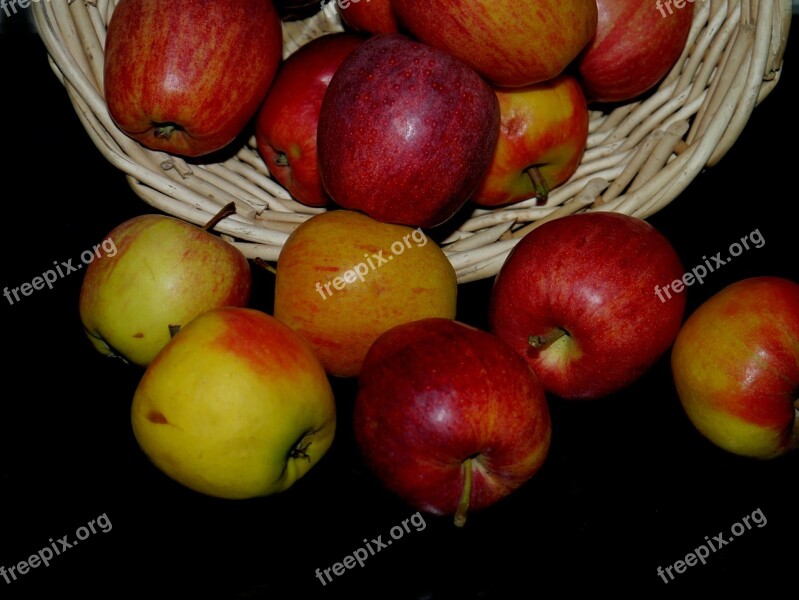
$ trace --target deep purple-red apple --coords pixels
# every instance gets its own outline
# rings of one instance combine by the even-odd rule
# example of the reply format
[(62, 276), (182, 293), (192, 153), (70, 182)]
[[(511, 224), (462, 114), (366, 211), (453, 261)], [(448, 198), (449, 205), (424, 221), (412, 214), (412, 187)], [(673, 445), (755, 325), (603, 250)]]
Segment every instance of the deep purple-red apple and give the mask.
[(398, 22), (418, 39), (441, 49), (457, 57), (473, 68), (493, 84), (506, 87), (526, 86), (550, 79), (562, 73), (592, 39), (597, 25), (597, 0), (425, 0), (391, 0)]
[(396, 326), (382, 334), (368, 350), (359, 378), (354, 414), (354, 432), (359, 449), (373, 473), (389, 489), (417, 509), (439, 515), (454, 515), (456, 525), (463, 526), (468, 510), (481, 510), (499, 501), (528, 481), (544, 464), (551, 438), (551, 420), (543, 388), (526, 363), (507, 345), (489, 333), (450, 319), (429, 318)]
[(450, 219), (468, 200), (488, 167), (498, 138), (500, 117), (497, 98), (490, 86), (474, 71), (447, 53), (399, 34), (377, 34), (367, 39), (347, 57), (334, 74), (324, 98), (319, 119), (318, 138), (319, 165), (324, 188), (341, 208), (361, 211), (380, 221), (417, 227), (434, 227)]
[(638, 0), (597, 0), (598, 12), (598, 22), (596, 35), (580, 56), (576, 63), (581, 81), (589, 101), (604, 102), (617, 102), (630, 100), (648, 91), (664, 78), (682, 54), (691, 28), (694, 11), (693, 0), (679, 0), (675, 2), (642, 2)]
[(318, 168), (317, 149), (317, 130), (322, 101), (332, 76), (346, 56), (363, 41), (364, 37), (351, 33), (332, 33), (316, 38), (302, 46), (284, 62), (259, 111), (256, 122), (256, 140), (259, 151), (271, 173), (291, 194), (296, 200), (307, 205), (320, 207), (328, 204), (329, 198), (323, 188)]
[(593, 399), (611, 394), (635, 382), (673, 343), (682, 322), (686, 303), (685, 292), (659, 297), (658, 290), (683, 278), (684, 268), (674, 248), (666, 237), (645, 220), (619, 213), (589, 212), (566, 216), (543, 224), (529, 233), (514, 247), (495, 279), (489, 306), (490, 329), (526, 359), (547, 391), (567, 399)]

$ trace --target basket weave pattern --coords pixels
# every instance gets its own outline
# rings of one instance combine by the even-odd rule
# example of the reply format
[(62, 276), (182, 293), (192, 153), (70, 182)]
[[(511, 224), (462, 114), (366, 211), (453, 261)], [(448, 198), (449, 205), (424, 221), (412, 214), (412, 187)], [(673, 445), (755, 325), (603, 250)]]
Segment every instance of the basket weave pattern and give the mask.
[[(641, 101), (627, 103), (609, 112), (591, 111), (587, 149), (577, 172), (565, 183), (552, 191), (545, 206), (537, 206), (533, 199), (496, 209), (479, 209), (467, 204), (468, 217), (441, 244), (462, 283), (495, 276), (514, 245), (531, 229), (547, 221), (580, 211), (595, 210), (616, 211), (645, 219), (667, 205), (683, 191), (703, 168), (714, 166), (736, 141), (752, 112), (778, 82), (791, 19), (791, 0), (697, 0), (692, 30), (680, 59), (658, 89)], [(51, 67), (64, 86), (84, 127), (101, 153), (124, 174), (137, 195), (156, 209), (196, 224), (206, 224), (226, 203), (235, 202), (236, 212), (214, 228), (248, 257), (276, 261), (287, 236), (302, 222), (325, 209), (307, 207), (293, 200), (288, 192), (273, 179), (258, 152), (254, 137), (222, 162), (189, 165), (179, 157), (146, 149), (119, 130), (109, 115), (102, 93), (103, 55), (106, 28), (117, 2), (113, 0), (62, 0), (32, 4), (35, 22), (48, 52)], [(332, 2), (321, 11), (305, 21), (284, 22), (284, 57), (320, 35), (344, 30)]]

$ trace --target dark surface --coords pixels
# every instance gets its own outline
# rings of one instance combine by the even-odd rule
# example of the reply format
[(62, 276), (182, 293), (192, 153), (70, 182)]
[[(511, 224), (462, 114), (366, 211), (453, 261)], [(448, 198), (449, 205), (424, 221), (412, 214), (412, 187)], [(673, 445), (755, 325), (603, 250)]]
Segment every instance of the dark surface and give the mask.
[[(622, 393), (594, 402), (569, 404), (552, 399), (553, 444), (545, 466), (533, 480), (495, 507), (471, 516), (465, 528), (456, 530), (449, 519), (425, 518), (427, 523), (324, 587), (313, 575), (363, 546), (363, 540), (383, 536), (415, 512), (384, 491), (365, 471), (352, 442), (349, 420), (355, 383), (334, 382), (339, 405), (339, 432), (330, 453), (302, 480), (280, 496), (249, 501), (223, 501), (196, 494), (167, 479), (146, 460), (133, 439), (128, 412), (141, 370), (99, 356), (83, 335), (76, 308), (82, 274), (74, 273), (12, 305), (0, 297), (5, 350), (3, 410), (0, 420), (0, 564), (8, 568), (67, 534), (74, 542), (76, 529), (104, 513), (113, 526), (109, 533), (98, 533), (7, 585), (0, 577), (0, 597), (45, 597), (43, 593), (74, 591), (85, 597), (118, 597), (123, 589), (148, 597), (460, 599), (550, 597), (553, 591), (624, 591), (649, 596), (662, 592), (721, 591), (752, 585), (771, 593), (796, 578), (799, 453), (765, 463), (723, 453), (699, 436), (681, 412), (665, 356), (641, 381)], [(43, 46), (33, 34), (0, 35), (3, 194), (4, 214), (2, 286), (18, 287), (59, 261), (76, 258), (128, 217), (154, 211), (131, 192), (124, 179), (92, 145), (46, 60)], [(756, 111), (736, 145), (719, 165), (700, 175), (676, 201), (649, 220), (670, 238), (688, 269), (757, 228), (766, 240), (764, 248), (749, 250), (688, 291), (688, 312), (728, 284), (748, 276), (771, 274), (799, 280), (795, 246), (796, 226), (788, 214), (794, 199), (796, 119), (796, 44), (790, 44), (782, 82)], [(666, 585), (656, 573), (759, 508), (767, 520)], [(458, 319), (485, 327), (490, 280), (460, 286)], [(256, 268), (254, 306), (271, 311), (271, 275)]]

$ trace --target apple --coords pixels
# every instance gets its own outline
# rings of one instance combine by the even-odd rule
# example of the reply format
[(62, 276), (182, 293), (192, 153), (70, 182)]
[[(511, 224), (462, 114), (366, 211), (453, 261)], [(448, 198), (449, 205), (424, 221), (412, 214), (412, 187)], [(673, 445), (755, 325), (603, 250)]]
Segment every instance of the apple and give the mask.
[(148, 214), (132, 218), (115, 227), (105, 238), (112, 240), (117, 249), (116, 253), (90, 263), (85, 273), (80, 292), (79, 303), (80, 318), (86, 333), (95, 348), (104, 355), (117, 357), (140, 366), (146, 366), (169, 340), (173, 331), (207, 310), (222, 305), (243, 306), (249, 302), (252, 278), (248, 261), (238, 249), (202, 228), (173, 217), (157, 214)]
[(131, 409), (131, 420), (136, 440), (151, 462), (170, 478), (197, 492), (225, 499), (244, 499), (265, 496), (285, 491), (308, 472), (327, 452), (335, 436), (336, 414), (333, 392), (325, 373), (312, 351), (295, 332), (266, 313), (249, 308), (221, 307), (202, 314), (179, 331), (147, 368), (135, 392)]
[(585, 150), (588, 134), (589, 116), (586, 99), (576, 78), (565, 74), (548, 81), (521, 88), (496, 88), (501, 114), (500, 134), (491, 164), (483, 179), (472, 197), (472, 201), (479, 206), (491, 207), (510, 204), (534, 197), (542, 204), (546, 202), (549, 191), (566, 182), (574, 173), (579, 165)]
[(666, 76), (683, 52), (692, 25), (694, 5), (692, 0), (665, 4), (658, 0), (652, 3), (635, 0), (596, 0), (598, 8), (598, 22), (596, 35), (577, 60), (576, 65), (581, 83), (589, 100), (593, 102), (621, 102), (634, 99), (652, 88)]
[(498, 502), (530, 479), (545, 462), (551, 439), (551, 420), (543, 387), (525, 362), (510, 347), (489, 333), (450, 319), (429, 318), (396, 326), (379, 337), (368, 351), (359, 380), (354, 410), (354, 432), (357, 445), (370, 469), (385, 487), (419, 510), (438, 515), (454, 515), (456, 525), (463, 526), (468, 510), (478, 511)]
[(364, 40), (361, 36), (351, 33), (331, 33), (314, 39), (301, 47), (283, 63), (258, 113), (256, 123), (256, 140), (258, 148), (270, 172), (296, 200), (307, 205), (321, 207), (328, 204), (329, 198), (322, 185), (318, 167), (317, 152), (317, 126), (323, 98), (333, 74), (347, 55)]
[(799, 283), (780, 277), (760, 276), (740, 280), (726, 287), (701, 304), (688, 318), (679, 332), (673, 346), (671, 360), (673, 377), (680, 401), (689, 419), (702, 435), (723, 450), (742, 456), (764, 459), (779, 457), (799, 447), (799, 345)]
[(343, 23), (353, 30), (372, 34), (383, 33), (398, 33), (400, 28), (391, 6), (391, 0), (339, 0), (338, 4), (340, 17)]
[(361, 211), (380, 221), (431, 229), (450, 219), (465, 204), (489, 166), (499, 133), (499, 108), (496, 96), (487, 83), (471, 69), (447, 53), (399, 34), (375, 34), (366, 40), (344, 60), (332, 78), (322, 104), (318, 129), (319, 166), (323, 184), (335, 203), (344, 209)]
[(588, 212), (574, 214), (543, 223), (520, 240), (511, 252), (495, 278), (489, 304), (489, 329), (526, 359), (546, 390), (564, 399), (593, 399), (609, 395), (631, 384), (639, 378), (669, 349), (680, 327), (685, 309), (685, 294), (676, 294), (662, 302), (657, 293), (660, 287), (683, 278), (684, 269), (678, 255), (666, 237), (646, 221), (625, 214), (605, 212)]
[(300, 225), (287, 239), (279, 256), (276, 272), (274, 303), (274, 316), (293, 328), (309, 343), (329, 374), (343, 378), (357, 376), (367, 351), (377, 337), (393, 325), (428, 317), (454, 318), (457, 305), (457, 278), (453, 267), (442, 250), (419, 229), (383, 223), (355, 211), (332, 210), (315, 215)]
[(191, 157), (201, 156), (222, 149), (240, 135), (264, 99), (282, 59), (282, 23), (271, 0), (120, 0), (107, 27), (104, 64), (104, 94), (110, 115), (122, 131), (148, 148)]
[(416, 0), (390, 0), (401, 27), (408, 29), (416, 38), (443, 50), (465, 62), (493, 84), (504, 87), (520, 87), (551, 79), (562, 73), (592, 39), (597, 25), (597, 0), (429, 0), (423, 3)]

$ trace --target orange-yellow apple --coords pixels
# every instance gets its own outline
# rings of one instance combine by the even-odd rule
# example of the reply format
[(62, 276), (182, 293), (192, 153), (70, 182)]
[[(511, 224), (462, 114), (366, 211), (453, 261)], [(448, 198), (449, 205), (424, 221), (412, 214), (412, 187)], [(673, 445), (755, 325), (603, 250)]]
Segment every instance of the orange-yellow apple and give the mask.
[(678, 333), (672, 352), (671, 361), (674, 382), (682, 405), (689, 419), (700, 433), (720, 448), (739, 455), (763, 459), (778, 457), (799, 446), (799, 318), (799, 284), (784, 278), (763, 276), (741, 280), (726, 287), (706, 301), (690, 315)]
[(368, 348), (381, 333), (397, 324), (428, 317), (454, 318), (456, 309), (457, 282), (454, 269), (442, 250), (419, 229), (384, 223), (355, 211), (335, 210), (315, 215), (302, 224), (288, 237), (278, 258), (274, 303), (274, 316), (292, 327), (309, 342), (329, 374), (339, 377), (357, 376)]
[(300, 336), (268, 314), (250, 308), (222, 307), (204, 313), (179, 331), (148, 367), (135, 392), (131, 412), (133, 431), (142, 451), (166, 475), (194, 491), (225, 499), (244, 499), (275, 494), (286, 490), (307, 473), (327, 452), (335, 436), (336, 414), (333, 393), (327, 376), (315, 355)]
[(597, 27), (597, 0), (426, 0), (391, 0), (394, 11), (401, 26), (407, 28), (417, 39), (448, 52), (473, 68), (493, 84), (505, 87), (525, 86), (550, 79), (562, 73), (592, 39)]
[(173, 331), (207, 310), (219, 306), (245, 306), (249, 300), (252, 280), (249, 264), (241, 252), (218, 237), (188, 222), (165, 215), (149, 214), (132, 218), (115, 227), (106, 237), (114, 242), (117, 253), (91, 262), (83, 279), (79, 301), (80, 317), (86, 333), (97, 350), (105, 355), (117, 357), (145, 367), (169, 340)]
[(576, 170), (583, 156), (587, 140), (589, 120), (586, 98), (576, 78), (570, 75), (561, 75), (552, 80), (521, 88), (496, 88), (501, 116), (500, 134), (489, 169), (472, 197), (473, 203), (489, 207), (510, 204), (536, 196), (541, 204), (546, 201), (549, 191), (567, 181)]

